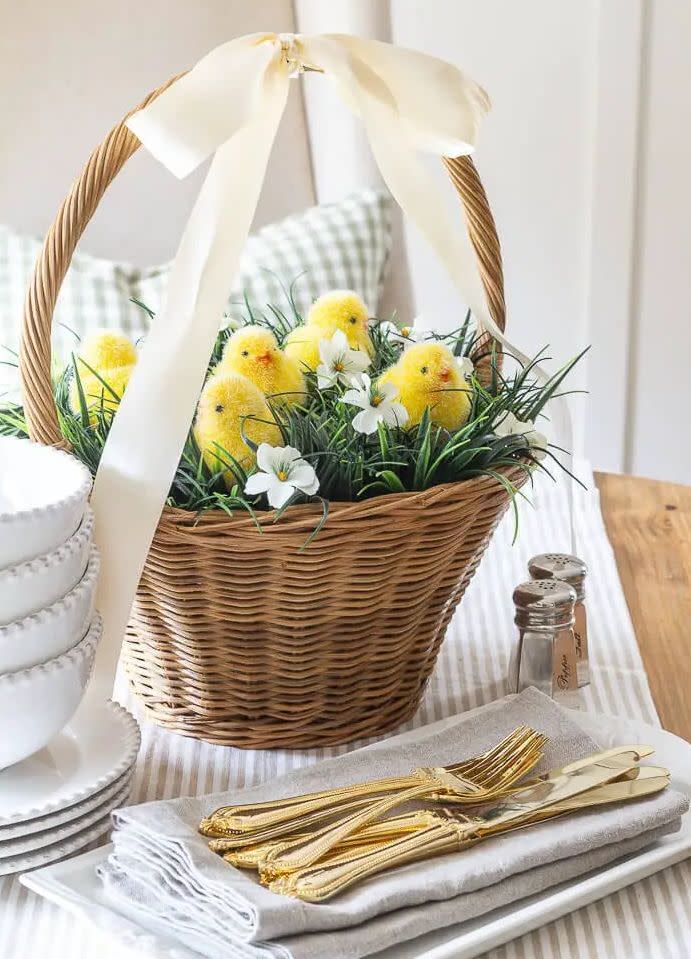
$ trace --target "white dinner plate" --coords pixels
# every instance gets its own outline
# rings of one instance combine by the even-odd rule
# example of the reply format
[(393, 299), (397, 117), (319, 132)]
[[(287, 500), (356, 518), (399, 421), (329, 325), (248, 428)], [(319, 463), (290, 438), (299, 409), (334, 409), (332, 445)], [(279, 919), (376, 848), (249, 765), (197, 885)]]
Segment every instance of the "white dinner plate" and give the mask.
[(37, 753), (14, 765), (0, 771), (0, 827), (38, 818), (70, 807), (87, 799), (117, 780), (135, 761), (140, 745), (140, 729), (129, 712), (115, 702), (92, 703), (87, 696), (68, 725)]
[(129, 777), (125, 782), (120, 781), (120, 789), (92, 809), (56, 827), (52, 827), (0, 842), (0, 871), (7, 862), (16, 858), (64, 841), (93, 826), (117, 808), (126, 804), (129, 798), (131, 781)]
[[(555, 887), (468, 921), (427, 934), (409, 942), (398, 944), (376, 954), (376, 959), (470, 959), (656, 872), (691, 856), (691, 814), (686, 814), (679, 833), (669, 835), (640, 851)], [(88, 923), (107, 928), (140, 955), (161, 959), (198, 959), (198, 955), (150, 926), (141, 918), (125, 917), (105, 895), (95, 870), (107, 859), (111, 846), (106, 846), (21, 877), (21, 882), (29, 888), (68, 910)], [(570, 717), (605, 748), (623, 743), (648, 743), (655, 748), (654, 762), (671, 769), (673, 786), (691, 796), (691, 745), (670, 733), (638, 721), (587, 714), (569, 710)]]
[(45, 866), (75, 854), (97, 840), (105, 838), (109, 834), (112, 824), (109, 812), (94, 824), (69, 837), (36, 850), (0, 861), (0, 877), (22, 872)]
[(7, 825), (0, 826), (0, 850), (6, 841), (28, 836), (50, 829), (54, 829), (83, 817), (93, 810), (105, 805), (108, 801), (122, 790), (124, 785), (132, 779), (134, 766), (125, 771), (117, 780), (86, 799), (47, 815)]

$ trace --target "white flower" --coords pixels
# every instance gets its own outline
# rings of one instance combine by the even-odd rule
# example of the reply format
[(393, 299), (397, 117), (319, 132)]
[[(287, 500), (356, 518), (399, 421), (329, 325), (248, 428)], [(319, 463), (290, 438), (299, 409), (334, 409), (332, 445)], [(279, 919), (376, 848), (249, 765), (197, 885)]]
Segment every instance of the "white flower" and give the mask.
[(259, 471), (249, 477), (245, 486), (245, 492), (254, 495), (266, 492), (270, 506), (279, 509), (286, 504), (295, 491), (299, 490), (307, 495), (314, 495), (319, 487), (319, 481), (313, 467), (302, 458), (299, 451), (291, 447), (273, 447), (266, 443), (260, 443), (257, 452), (257, 463)]
[(319, 352), (322, 363), (317, 367), (318, 383), (319, 389), (326, 389), (339, 382), (349, 385), (355, 375), (361, 373), (369, 367), (370, 359), (366, 352), (350, 348), (346, 337), (342, 330), (337, 330), (330, 339), (322, 339), (319, 344)]
[(418, 340), (418, 335), (412, 326), (399, 326), (391, 321), (386, 321), (380, 324), (380, 328), (385, 334), (388, 340), (405, 346), (410, 345)]
[(382, 422), (389, 426), (403, 426), (408, 419), (408, 413), (402, 404), (393, 400), (398, 394), (398, 389), (392, 384), (388, 383), (372, 386), (370, 378), (367, 374), (363, 373), (354, 382), (354, 387), (344, 394), (341, 401), (361, 408), (361, 412), (356, 415), (352, 422), (353, 428), (358, 432), (370, 435), (375, 432), (379, 423)]
[(508, 410), (494, 428), (494, 432), (497, 436), (504, 437), (514, 435), (520, 435), (524, 436), (536, 459), (544, 458), (548, 445), (547, 437), (539, 431), (535, 430), (533, 420), (521, 421)]
[(225, 315), (225, 329), (234, 332), (241, 328), (244, 325), (242, 320), (236, 318), (230, 315)]

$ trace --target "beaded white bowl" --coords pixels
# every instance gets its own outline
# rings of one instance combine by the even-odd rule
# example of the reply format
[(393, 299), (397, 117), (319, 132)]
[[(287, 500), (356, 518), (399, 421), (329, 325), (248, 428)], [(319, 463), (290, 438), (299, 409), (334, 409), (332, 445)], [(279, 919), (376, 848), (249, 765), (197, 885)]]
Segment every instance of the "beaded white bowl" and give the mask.
[(64, 452), (23, 439), (11, 437), (0, 437), (0, 570), (52, 552), (74, 534), (82, 520), (92, 483), (90, 474), (86, 467), (74, 457)]
[(70, 720), (81, 700), (93, 667), (96, 648), (102, 629), (100, 618), (97, 614), (87, 634), (81, 642), (60, 656), (25, 670), (0, 675), (0, 770), (33, 754), (49, 742)]
[(69, 650), (84, 638), (93, 617), (95, 594), (100, 564), (96, 548), (92, 546), (88, 564), (85, 574), (75, 587), (62, 599), (50, 606), (25, 618), (0, 627), (0, 674), (22, 670), (54, 658)]
[(83, 576), (87, 566), (92, 541), (94, 520), (92, 512), (88, 507), (78, 530), (61, 546), (47, 554), (21, 564), (0, 570), (0, 626), (4, 626), (38, 612), (64, 598), (77, 584)]

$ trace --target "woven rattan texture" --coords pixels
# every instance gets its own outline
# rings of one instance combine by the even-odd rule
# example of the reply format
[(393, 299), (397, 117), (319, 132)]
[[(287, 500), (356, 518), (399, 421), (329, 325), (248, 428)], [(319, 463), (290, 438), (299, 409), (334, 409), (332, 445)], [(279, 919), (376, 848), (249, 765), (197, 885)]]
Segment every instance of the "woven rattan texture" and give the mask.
[[(405, 721), (415, 711), (452, 615), (509, 500), (501, 483), (485, 477), (415, 493), (397, 494), (351, 504), (332, 504), (327, 524), (307, 550), (300, 549), (318, 520), (319, 511), (310, 506), (294, 507), (273, 527), (270, 516), (260, 534), (250, 518), (211, 512), (195, 523), (188, 513), (165, 508), (142, 577), (124, 649), (127, 673), (149, 716), (162, 726), (208, 741), (251, 748), (327, 746), (378, 733)], [(73, 252), (109, 184), (140, 144), (124, 125), (125, 117), (94, 151), (62, 205), (44, 243), (26, 299), (20, 359), (25, 408), (32, 438), (47, 444), (66, 446), (59, 429), (50, 376), (50, 332), (54, 307)], [(479, 176), (469, 156), (444, 161), (464, 207), (492, 314), (503, 330), (505, 317), (501, 258), (495, 226)], [(524, 476), (519, 470), (505, 475), (518, 485)], [(176, 78), (149, 95), (140, 106), (150, 102)]]
[(299, 551), (320, 516), (312, 507), (294, 508), (275, 526), (268, 525), (260, 535), (250, 518), (233, 520), (221, 513), (209, 513), (195, 526), (183, 511), (165, 511), (141, 582), (124, 655), (128, 676), (150, 716), (165, 727), (219, 743), (231, 743), (248, 748), (324, 746), (382, 732), (404, 721), (415, 711), (450, 619), (507, 504), (507, 494), (497, 482), (484, 477), (460, 484), (449, 484), (418, 493), (383, 496), (357, 504), (334, 504), (326, 526), (306, 550)]

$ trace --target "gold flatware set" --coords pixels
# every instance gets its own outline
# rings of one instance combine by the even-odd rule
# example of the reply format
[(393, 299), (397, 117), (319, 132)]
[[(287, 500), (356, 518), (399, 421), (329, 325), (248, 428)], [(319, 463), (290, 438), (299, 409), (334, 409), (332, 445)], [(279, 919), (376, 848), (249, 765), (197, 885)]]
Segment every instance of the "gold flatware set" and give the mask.
[(235, 867), (257, 870), (261, 882), (273, 891), (312, 902), (322, 902), (381, 871), (421, 859), (466, 848), (488, 838), (591, 807), (634, 800), (662, 790), (670, 783), (667, 769), (637, 764), (653, 750), (641, 745), (622, 746), (600, 752), (520, 784), (539, 761), (547, 738), (523, 725), (486, 753), (451, 766), (418, 768), (406, 776), (387, 778), (264, 803), (219, 808), (200, 824), (200, 832), (210, 839), (208, 846)]
[(246, 835), (250, 833), (268, 839), (293, 832), (297, 818), (304, 817), (303, 823), (313, 826), (320, 822), (332, 821), (336, 814), (344, 815), (371, 804), (375, 797), (380, 798), (425, 785), (444, 793), (448, 788), (438, 777), (453, 776), (458, 801), (468, 800), (482, 789), (498, 785), (504, 777), (514, 783), (539, 761), (546, 738), (528, 727), (519, 727), (497, 745), (482, 755), (448, 767), (413, 770), (408, 777), (392, 777), (263, 803), (219, 808), (201, 824), (202, 834), (210, 836)]

